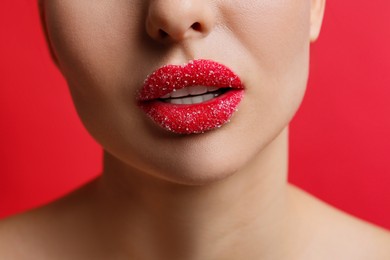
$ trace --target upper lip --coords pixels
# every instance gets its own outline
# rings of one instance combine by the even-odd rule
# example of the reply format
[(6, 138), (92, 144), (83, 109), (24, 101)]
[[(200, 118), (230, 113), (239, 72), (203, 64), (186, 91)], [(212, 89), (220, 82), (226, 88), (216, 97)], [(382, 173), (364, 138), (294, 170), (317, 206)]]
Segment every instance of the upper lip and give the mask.
[(149, 76), (145, 80), (144, 84), (138, 93), (137, 100), (142, 101), (146, 101), (160, 98), (170, 93), (183, 88), (193, 86), (201, 86), (223, 88), (227, 88), (244, 89), (243, 85), (239, 77), (230, 69), (224, 65), (214, 61), (200, 59), (191, 61), (184, 65), (166, 65), (156, 70)]

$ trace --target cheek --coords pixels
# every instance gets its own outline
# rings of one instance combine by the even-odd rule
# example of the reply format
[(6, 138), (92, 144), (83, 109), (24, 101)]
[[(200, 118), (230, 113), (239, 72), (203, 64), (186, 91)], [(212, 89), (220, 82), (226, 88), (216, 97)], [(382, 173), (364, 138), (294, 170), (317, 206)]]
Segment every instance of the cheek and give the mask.
[[(242, 111), (250, 111), (249, 120), (253, 124), (253, 129), (248, 129), (254, 137), (254, 142), (260, 143), (265, 140), (272, 140), (289, 122), (298, 108), (305, 92), (308, 74), (310, 37), (310, 2), (305, 0), (265, 0), (263, 1), (236, 1), (231, 10), (225, 9), (225, 12), (231, 12), (227, 24), (231, 32), (239, 42), (238, 43), (246, 53), (246, 64), (250, 64), (245, 69), (248, 76), (246, 80), (247, 90), (246, 101), (242, 105)], [(237, 11), (233, 8), (242, 8)]]
[(305, 48), (310, 36), (310, 1), (306, 0), (265, 0), (261, 1), (236, 1), (229, 6), (229, 10), (225, 9), (227, 19), (226, 25), (241, 43), (243, 47), (247, 49), (251, 55), (262, 61), (263, 65), (271, 66), (280, 68), (281, 62), (293, 58), (291, 55), (300, 55), (303, 47)]
[(48, 33), (55, 53), (58, 57), (60, 67), (71, 88), (71, 92), (77, 92), (81, 95), (93, 95), (105, 97), (112, 95), (120, 96), (124, 94), (114, 92), (124, 90), (118, 85), (129, 85), (129, 61), (133, 58), (131, 50), (138, 49), (140, 44), (130, 35), (138, 35), (140, 26), (136, 21), (141, 20), (136, 17), (142, 15), (141, 11), (133, 12), (140, 9), (130, 1), (117, 0), (117, 4), (110, 4), (110, 1), (101, 1), (97, 4), (89, 1), (66, 0), (68, 1), (52, 0), (46, 4), (47, 14)]
[(136, 76), (142, 77), (146, 73), (138, 71), (140, 66), (135, 67), (132, 61), (137, 50), (141, 49), (140, 31), (142, 27), (140, 23), (142, 14), (142, 8), (138, 6), (141, 1), (116, 0), (115, 5), (110, 1), (96, 1), (62, 0), (51, 0), (46, 2), (47, 24), (49, 37), (55, 54), (58, 58), (60, 68), (66, 79), (76, 107), (79, 114), (87, 128), (94, 136), (101, 135), (101, 133), (95, 133), (101, 124), (112, 125), (114, 120), (113, 115), (118, 115), (117, 111), (129, 111), (125, 107), (133, 97), (135, 91), (128, 86), (137, 86), (143, 81)]
[[(134, 91), (130, 86), (138, 86), (142, 80), (136, 77), (146, 74), (137, 72), (138, 67), (134, 67), (131, 62), (134, 57), (135, 50), (140, 48), (139, 35), (139, 25), (137, 16), (141, 16), (140, 8), (135, 6), (138, 1), (116, 0), (116, 5), (109, 1), (49, 0), (46, 4), (48, 34), (55, 53), (58, 58), (60, 68), (66, 79), (77, 111), (88, 131), (100, 142), (113, 144), (118, 140), (109, 136), (123, 127), (118, 126), (119, 122), (126, 122), (130, 132), (134, 126), (139, 125), (139, 118), (133, 115), (134, 111), (128, 108), (134, 95)], [(128, 76), (132, 74), (136, 76)]]
[(310, 39), (310, 1), (304, 0), (266, 0), (262, 1), (238, 1), (235, 7), (242, 5), (242, 12), (233, 12), (229, 23), (232, 31), (240, 41), (241, 46), (245, 49), (248, 54), (248, 58), (256, 65), (252, 72), (249, 84), (253, 85), (253, 88), (249, 88), (249, 92), (253, 91), (259, 97), (268, 97), (261, 101), (269, 102), (269, 107), (273, 107), (278, 106), (278, 111), (288, 110), (294, 113), (301, 100), (305, 90), (308, 72)]

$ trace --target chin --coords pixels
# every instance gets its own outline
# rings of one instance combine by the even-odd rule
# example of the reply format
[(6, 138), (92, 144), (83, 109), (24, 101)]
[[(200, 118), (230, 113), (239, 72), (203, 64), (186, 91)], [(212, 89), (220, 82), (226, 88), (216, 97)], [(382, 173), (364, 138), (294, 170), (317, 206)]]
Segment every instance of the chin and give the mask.
[(221, 135), (217, 135), (225, 141), (222, 144), (217, 137), (214, 141), (204, 140), (203, 147), (200, 143), (198, 146), (193, 145), (188, 153), (181, 151), (180, 156), (180, 160), (174, 157), (166, 158), (166, 163), (156, 162), (157, 170), (152, 172), (154, 176), (159, 177), (171, 182), (184, 185), (199, 186), (211, 185), (220, 182), (224, 181), (236, 174), (241, 174), (256, 156), (260, 155), (264, 148), (261, 141), (249, 147), (246, 142), (242, 140), (238, 142), (230, 142)]
[(213, 166), (208, 163), (197, 163), (197, 165), (187, 165), (179, 164), (173, 169), (165, 169), (158, 172), (154, 173), (154, 177), (160, 178), (170, 182), (183, 185), (194, 186), (204, 186), (209, 185), (220, 182), (228, 178), (236, 173), (238, 166), (229, 164), (219, 164), (218, 162), (214, 162)]
[[(203, 134), (170, 139), (171, 138), (163, 139), (137, 138), (141, 141), (135, 145), (130, 142), (135, 140), (127, 140), (121, 143), (128, 143), (123, 150), (116, 147), (111, 147), (110, 152), (110, 163), (119, 164), (126, 173), (136, 172), (143, 178), (148, 176), (156, 179), (178, 184), (194, 186), (208, 185), (222, 181), (228, 178), (245, 167), (253, 156), (259, 149), (258, 144), (254, 146), (247, 146), (248, 139), (239, 135), (239, 131), (235, 131), (233, 127), (225, 127), (227, 128)], [(139, 147), (135, 150), (134, 146)]]

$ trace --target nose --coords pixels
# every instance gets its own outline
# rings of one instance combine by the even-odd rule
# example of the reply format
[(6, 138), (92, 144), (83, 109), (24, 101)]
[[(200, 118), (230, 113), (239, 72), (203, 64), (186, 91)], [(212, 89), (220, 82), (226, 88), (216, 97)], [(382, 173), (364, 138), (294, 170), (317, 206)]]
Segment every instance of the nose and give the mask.
[(146, 22), (146, 30), (149, 36), (153, 39), (160, 42), (179, 42), (187, 39), (204, 37), (208, 35), (214, 26), (214, 15), (210, 6), (206, 4), (206, 0), (150, 0)]

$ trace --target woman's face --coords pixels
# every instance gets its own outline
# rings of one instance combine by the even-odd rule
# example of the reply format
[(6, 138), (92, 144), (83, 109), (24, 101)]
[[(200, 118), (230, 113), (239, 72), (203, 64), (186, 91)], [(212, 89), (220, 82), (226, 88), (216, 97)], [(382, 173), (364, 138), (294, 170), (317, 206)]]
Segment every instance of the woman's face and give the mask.
[[(57, 63), (67, 80), (77, 110), (87, 129), (106, 150), (131, 168), (176, 182), (191, 184), (202, 184), (221, 179), (240, 170), (263, 151), (266, 147), (288, 124), (299, 106), (305, 91), (308, 74), (309, 48), (310, 40), (319, 32), (321, 12), (313, 12), (314, 7), (320, 0), (98, 0), (44, 0), (43, 8), (48, 38)], [(230, 120), (222, 126), (200, 134), (180, 134), (164, 129), (150, 118), (138, 105), (137, 95), (148, 75), (164, 65), (177, 65), (200, 59), (215, 61), (228, 67), (240, 78), (244, 89), (244, 96)]]

